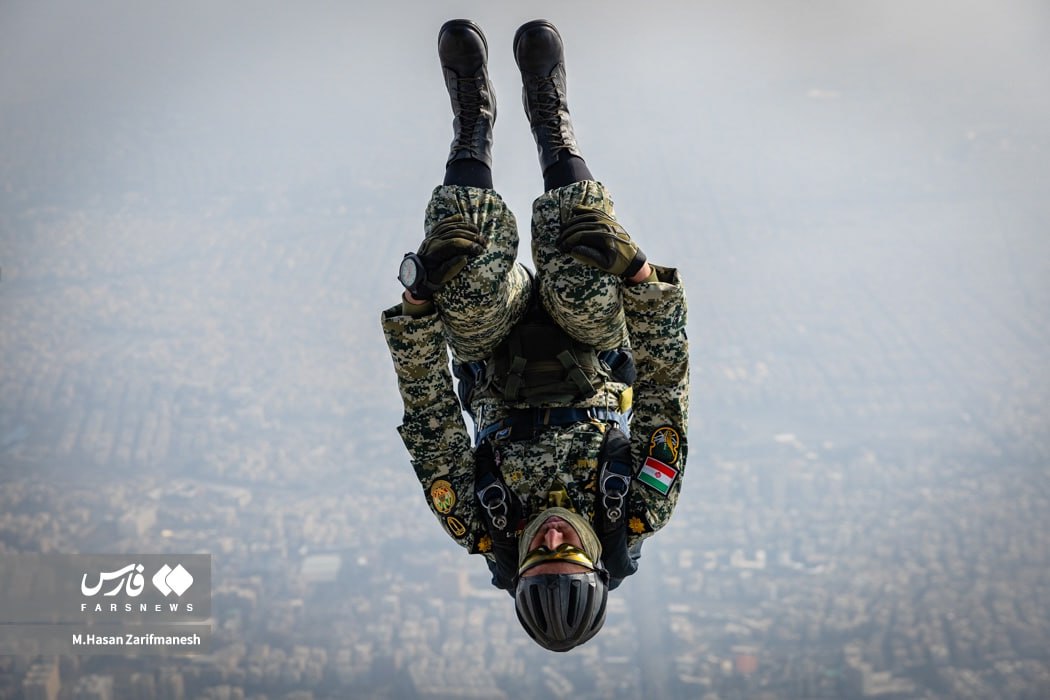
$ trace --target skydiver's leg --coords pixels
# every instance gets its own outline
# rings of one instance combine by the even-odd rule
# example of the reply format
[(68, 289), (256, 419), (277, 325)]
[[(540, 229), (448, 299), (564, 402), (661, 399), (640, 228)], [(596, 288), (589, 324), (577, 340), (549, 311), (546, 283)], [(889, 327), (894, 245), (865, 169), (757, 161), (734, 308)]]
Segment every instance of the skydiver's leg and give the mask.
[(528, 271), (516, 263), (518, 240), (516, 220), (498, 193), (492, 190), (466, 186), (442, 185), (435, 189), (426, 210), (425, 231), (430, 232), (447, 216), (460, 214), (477, 225), (480, 232), (488, 241), (486, 249), (482, 254), (470, 260), (466, 267), (434, 296), (434, 301), (445, 328), (446, 337), (456, 359), (463, 362), (486, 359), (524, 313), (532, 283)]
[(487, 72), (487, 44), (480, 28), (466, 20), (452, 20), (444, 24), (438, 34), (439, 55), (454, 114), (454, 133), (443, 184), (434, 190), (426, 210), (424, 228), (427, 236), (447, 217), (458, 215), (475, 224), (487, 241), (486, 251), (474, 259), (435, 296), (434, 301), (445, 328), (446, 338), (457, 360), (466, 361), (485, 359), (525, 311), (531, 282), (528, 273), (516, 263), (518, 240), (516, 220), (500, 196), (492, 189), (491, 160), (492, 132), (496, 114), (495, 98)]
[(613, 203), (605, 187), (596, 181), (583, 181), (543, 193), (533, 204), (532, 229), (532, 256), (537, 269), (542, 301), (554, 320), (573, 337), (600, 350), (630, 346), (622, 304), (622, 282), (619, 278), (575, 260), (558, 249), (556, 243), (575, 206), (580, 205), (601, 210), (614, 217)]
[(522, 77), (525, 108), (537, 146), (546, 192), (534, 201), (532, 223), (532, 253), (543, 301), (554, 320), (576, 339), (602, 349), (628, 346), (628, 338), (622, 304), (622, 282), (612, 275), (578, 262), (556, 248), (557, 240), (576, 206), (595, 208), (615, 217), (612, 200), (604, 186), (596, 182), (583, 159), (575, 138), (566, 101), (564, 53), (560, 35), (550, 22), (539, 20), (522, 25), (514, 38), (514, 52)]
[(480, 28), (470, 20), (450, 20), (441, 27), (438, 38), (439, 57), (454, 116), (453, 123), (454, 136), (447, 161), (444, 185), (457, 185), (492, 189), (491, 158), (492, 135), (496, 113), (496, 100), (487, 72), (487, 42)]

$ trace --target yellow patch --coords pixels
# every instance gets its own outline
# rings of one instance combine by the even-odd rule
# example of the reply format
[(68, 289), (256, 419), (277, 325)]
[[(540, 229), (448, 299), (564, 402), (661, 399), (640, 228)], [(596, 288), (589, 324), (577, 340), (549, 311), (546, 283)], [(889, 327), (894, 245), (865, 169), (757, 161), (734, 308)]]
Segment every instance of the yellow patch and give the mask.
[(433, 482), (430, 488), (430, 493), (432, 501), (437, 512), (444, 514), (451, 512), (457, 500), (455, 492), (450, 482), (443, 480), (438, 480)]
[(628, 524), (631, 531), (637, 534), (643, 533), (647, 530), (644, 524), (638, 517), (631, 517)]
[(449, 516), (445, 521), (449, 531), (455, 538), (460, 538), (464, 536), (467, 531), (466, 527), (461, 520), (453, 516)]
[(575, 467), (578, 469), (596, 469), (598, 465), (597, 459), (591, 458), (583, 458), (576, 461)]
[(491, 550), (492, 546), (492, 540), (488, 535), (484, 535), (477, 543), (478, 552), (485, 553)]
[(621, 393), (619, 400), (619, 413), (626, 413), (631, 409), (633, 402), (633, 388), (629, 386)]
[(668, 465), (676, 465), (679, 456), (680, 438), (676, 430), (669, 426), (664, 426), (656, 429), (651, 435), (649, 445), (649, 455)]

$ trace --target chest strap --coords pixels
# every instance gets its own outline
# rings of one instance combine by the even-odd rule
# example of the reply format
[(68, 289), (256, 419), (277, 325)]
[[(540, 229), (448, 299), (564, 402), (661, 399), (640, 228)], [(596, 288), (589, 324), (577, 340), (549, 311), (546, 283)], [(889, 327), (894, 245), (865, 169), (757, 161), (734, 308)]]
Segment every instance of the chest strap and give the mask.
[(476, 445), (486, 439), (516, 441), (534, 438), (548, 427), (564, 427), (578, 423), (595, 421), (616, 423), (621, 430), (629, 434), (630, 411), (625, 413), (601, 407), (584, 408), (562, 407), (541, 408), (511, 409), (508, 415), (500, 420), (480, 427), (476, 433)]

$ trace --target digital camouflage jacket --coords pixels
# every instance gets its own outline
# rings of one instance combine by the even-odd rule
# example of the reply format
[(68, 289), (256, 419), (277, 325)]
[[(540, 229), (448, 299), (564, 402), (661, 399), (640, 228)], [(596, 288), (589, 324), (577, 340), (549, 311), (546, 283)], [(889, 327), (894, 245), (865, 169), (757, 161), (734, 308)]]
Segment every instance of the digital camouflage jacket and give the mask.
[[(474, 445), (454, 390), (448, 351), (460, 359), (476, 360), (521, 312), (533, 278), (515, 259), (518, 240), (513, 216), (495, 191), (461, 186), (436, 187), (428, 207), (425, 229), (430, 231), (443, 217), (458, 214), (474, 222), (489, 241), (487, 251), (469, 264), (435, 299), (438, 311), (421, 316), (405, 315), (400, 304), (382, 312), (381, 323), (394, 365), (404, 409), (403, 421), (398, 429), (429, 507), (451, 538), (470, 552), (493, 557), (482, 513), (476, 503)], [(594, 206), (614, 215), (611, 198), (601, 183), (586, 181), (544, 193), (533, 205), (533, 258), (540, 279), (549, 280), (540, 289), (577, 304), (577, 314), (593, 325), (592, 334), (622, 339), (633, 353), (638, 377), (631, 387), (609, 380), (592, 397), (569, 405), (577, 407), (633, 408), (630, 435), (634, 474), (627, 502), (627, 545), (633, 547), (666, 524), (677, 503), (686, 466), (689, 387), (689, 354), (686, 333), (687, 303), (677, 269), (654, 266), (656, 280), (628, 286), (557, 251), (555, 241), (572, 206)], [(599, 453), (606, 425), (593, 419), (567, 426), (548, 427), (530, 440), (492, 440), (503, 480), (521, 501), (526, 522), (553, 503), (551, 494), (566, 493), (571, 507), (589, 519), (594, 515), (598, 495)], [(485, 424), (501, 419), (510, 407), (491, 397), (474, 398), (470, 413)]]

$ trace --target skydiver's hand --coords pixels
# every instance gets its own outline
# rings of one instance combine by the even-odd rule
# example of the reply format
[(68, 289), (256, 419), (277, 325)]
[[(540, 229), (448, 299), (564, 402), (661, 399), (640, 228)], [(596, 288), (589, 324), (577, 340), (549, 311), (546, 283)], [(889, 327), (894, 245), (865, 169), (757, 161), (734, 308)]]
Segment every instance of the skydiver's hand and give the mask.
[(481, 254), (485, 249), (486, 241), (475, 224), (456, 214), (443, 220), (429, 233), (420, 246), (417, 253), (426, 272), (426, 282), (413, 292), (413, 296), (422, 300), (430, 299), (462, 270), (471, 259)]
[(573, 209), (571, 218), (567, 221), (558, 240), (559, 250), (570, 255), (579, 262), (602, 270), (618, 277), (629, 279), (637, 275), (646, 263), (646, 256), (632, 240), (624, 228), (606, 213), (598, 209), (579, 206)]

